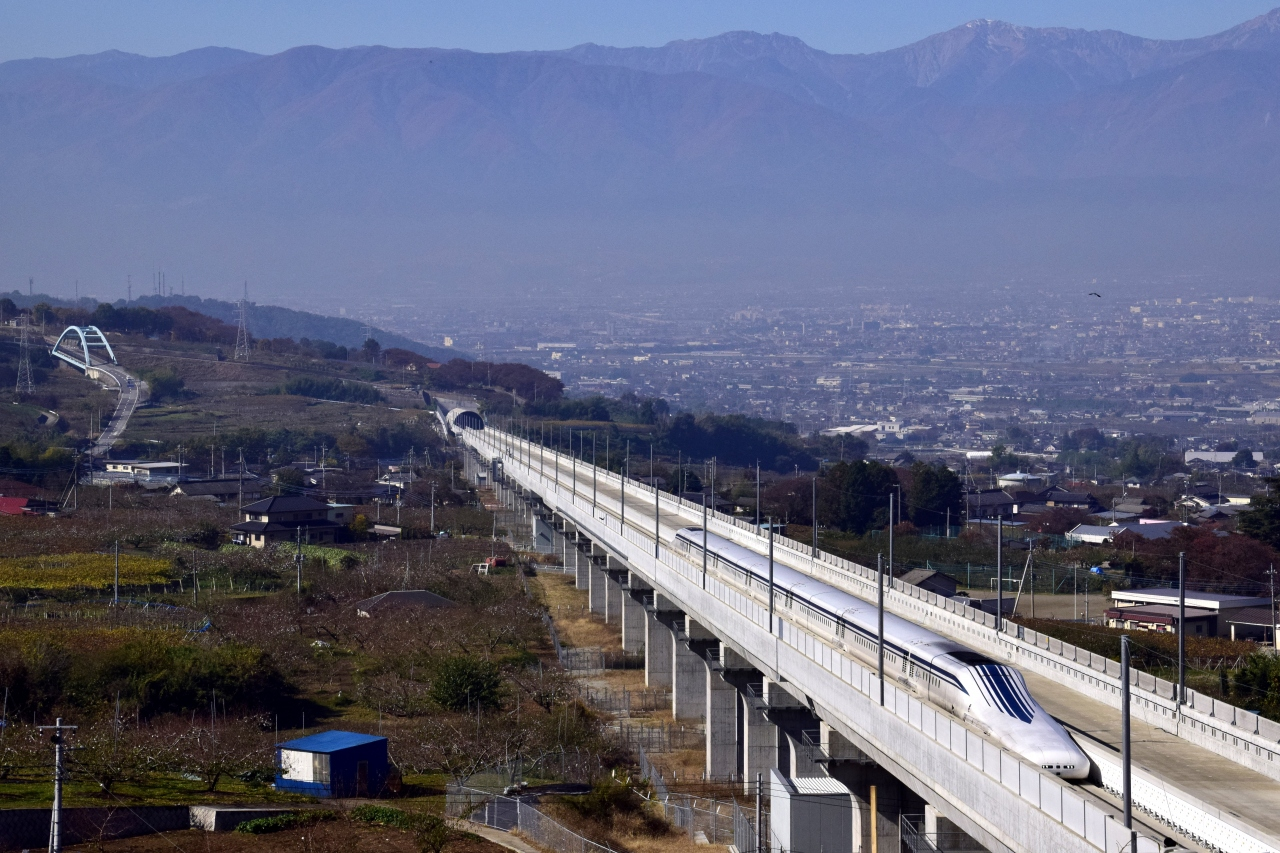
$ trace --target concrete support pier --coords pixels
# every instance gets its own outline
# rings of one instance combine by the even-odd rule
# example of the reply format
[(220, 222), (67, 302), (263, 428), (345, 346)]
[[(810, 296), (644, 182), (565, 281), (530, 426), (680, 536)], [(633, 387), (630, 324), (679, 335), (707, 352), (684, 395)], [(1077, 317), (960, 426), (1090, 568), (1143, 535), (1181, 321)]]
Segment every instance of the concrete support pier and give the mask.
[(621, 628), (623, 651), (629, 653), (639, 653), (645, 650), (647, 614), (642, 603), (635, 598), (634, 592), (624, 591), (622, 597)]
[(748, 695), (741, 695), (743, 728), (742, 735), (744, 793), (749, 795), (754, 794), (757, 773), (767, 785), (770, 770), (778, 768), (778, 733), (776, 727), (767, 717), (764, 711), (753, 707), (754, 701)]
[(706, 693), (706, 717), (705, 734), (706, 750), (705, 771), (707, 778), (720, 780), (737, 778), (738, 769), (738, 693), (733, 685), (725, 681), (718, 668), (713, 666), (711, 661), (705, 661)]
[(580, 541), (573, 551), (575, 578), (575, 588), (579, 590), (590, 590), (589, 569), (591, 562), (590, 554), (592, 546), (589, 541), (585, 542)]
[(619, 576), (614, 572), (607, 572), (605, 586), (605, 623), (620, 627), (622, 623), (622, 614), (624, 594)]
[(690, 646), (691, 641), (696, 646), (698, 640), (710, 640), (713, 636), (694, 620), (685, 616), (685, 638), (676, 637), (673, 647), (673, 679), (672, 702), (673, 717), (677, 720), (701, 720), (706, 712), (706, 696), (707, 684), (705, 659)]
[(589, 585), (588, 589), (589, 611), (594, 614), (605, 616), (606, 610), (606, 587), (607, 577), (601, 566), (592, 558), (588, 570)]
[(674, 650), (674, 635), (670, 628), (660, 622), (654, 613), (644, 613), (645, 684), (649, 687), (672, 687), (672, 670)]

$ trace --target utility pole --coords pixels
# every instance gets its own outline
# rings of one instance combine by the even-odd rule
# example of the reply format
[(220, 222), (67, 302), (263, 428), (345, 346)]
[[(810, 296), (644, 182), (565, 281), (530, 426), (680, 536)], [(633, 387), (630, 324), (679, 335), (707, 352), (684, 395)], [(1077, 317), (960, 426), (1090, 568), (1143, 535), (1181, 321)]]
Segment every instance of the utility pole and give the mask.
[(1273, 564), (1270, 564), (1268, 572), (1270, 587), (1270, 603), (1272, 638), (1272, 645), (1274, 650), (1277, 646), (1276, 639), (1276, 613), (1275, 590), (1275, 579), (1276, 571)]
[(598, 468), (596, 464), (597, 434), (594, 430), (592, 433), (593, 439), (592, 474), (592, 507), (595, 508), (597, 499), (597, 474)]
[(1177, 705), (1179, 709), (1186, 701), (1185, 641), (1185, 610), (1186, 588), (1186, 569), (1185, 552), (1179, 552), (1179, 603), (1178, 626), (1178, 692)]
[(434, 510), (435, 508), (435, 484), (434, 481), (431, 485), (431, 495), (430, 518), (430, 530), (434, 536), (435, 530)]
[(239, 448), (239, 469), (238, 474), (239, 486), (238, 484), (239, 496), (238, 501), (239, 507), (242, 511), (244, 504), (243, 492), (244, 472), (244, 463), (243, 448)]
[(76, 731), (77, 726), (62, 725), (62, 717), (57, 717), (54, 726), (38, 726), (39, 731), (53, 730), (51, 741), (55, 748), (54, 791), (48, 849), (50, 853), (59, 853), (63, 850), (62, 803), (63, 782), (65, 777), (65, 740), (63, 734)]
[(1137, 851), (1137, 836), (1132, 823), (1132, 787), (1131, 772), (1132, 768), (1131, 741), (1130, 652), (1128, 635), (1121, 635), (1121, 679), (1122, 747), (1122, 775), (1123, 821), (1125, 829), (1129, 831), (1130, 839), (1128, 850)]
[(301, 592), (303, 555), (302, 550), (302, 537), (301, 526), (298, 526), (296, 533), (296, 552), (295, 557), (296, 579), (296, 589), (299, 596)]
[(119, 602), (119, 556), (118, 539), (114, 543), (114, 565), (113, 606), (118, 606)]
[(885, 699), (884, 676), (884, 570), (882, 556), (877, 554), (877, 604), (878, 614), (877, 645), (879, 688), (879, 697), (880, 705), (884, 707)]
[(625, 517), (625, 484), (628, 478), (629, 472), (629, 438), (626, 443), (626, 449), (620, 479), (620, 531), (625, 531), (626, 522)]

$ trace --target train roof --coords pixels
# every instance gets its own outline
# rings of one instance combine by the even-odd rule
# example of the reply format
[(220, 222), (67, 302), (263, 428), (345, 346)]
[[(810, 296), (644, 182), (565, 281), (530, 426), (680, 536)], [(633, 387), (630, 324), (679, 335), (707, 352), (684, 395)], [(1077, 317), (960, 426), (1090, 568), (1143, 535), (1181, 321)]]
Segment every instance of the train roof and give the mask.
[[(877, 630), (877, 608), (874, 604), (774, 560), (774, 586), (790, 593), (803, 594), (805, 598), (828, 612), (874, 634)], [(966, 647), (887, 611), (884, 615), (886, 640), (924, 657), (958, 651), (969, 651)], [(707, 542), (709, 549), (759, 576), (768, 577), (768, 557), (708, 531)], [(702, 528), (684, 528), (676, 534), (701, 548)]]

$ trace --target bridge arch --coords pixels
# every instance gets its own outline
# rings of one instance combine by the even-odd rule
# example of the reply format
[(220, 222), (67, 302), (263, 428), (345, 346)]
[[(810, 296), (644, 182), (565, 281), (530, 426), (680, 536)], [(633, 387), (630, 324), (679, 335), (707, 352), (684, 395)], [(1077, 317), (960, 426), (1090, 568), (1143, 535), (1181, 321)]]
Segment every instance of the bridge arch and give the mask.
[[(91, 349), (104, 349), (110, 362), (114, 364), (118, 363), (113, 351), (101, 330), (95, 326), (69, 326), (64, 330), (51, 349), (51, 355), (62, 360), (83, 371), (87, 371), (92, 366)], [(73, 335), (71, 342), (74, 346), (74, 339), (78, 337), (83, 353), (83, 360), (79, 359), (71, 352), (62, 351), (62, 343)]]

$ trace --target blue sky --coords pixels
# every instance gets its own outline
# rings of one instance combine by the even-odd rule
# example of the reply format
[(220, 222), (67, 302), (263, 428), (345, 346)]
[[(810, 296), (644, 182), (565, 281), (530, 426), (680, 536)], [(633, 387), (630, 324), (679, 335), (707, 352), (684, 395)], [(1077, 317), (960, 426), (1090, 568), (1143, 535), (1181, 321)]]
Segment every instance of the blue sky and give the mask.
[(561, 48), (588, 41), (619, 46), (663, 44), (671, 39), (704, 37), (735, 29), (788, 33), (831, 52), (866, 52), (896, 47), (975, 18), (995, 18), (1026, 25), (1113, 29), (1155, 38), (1182, 38), (1215, 33), (1269, 10), (1278, 0), (969, 0), (794, 0), (783, 2), (756, 0), (631, 0), (389, 0), (217, 0), (0, 0), (0, 61), (35, 56), (62, 56), (113, 49), (161, 56), (214, 44), (270, 54), (302, 43), (339, 47), (360, 44), (455, 47), (484, 51)]

